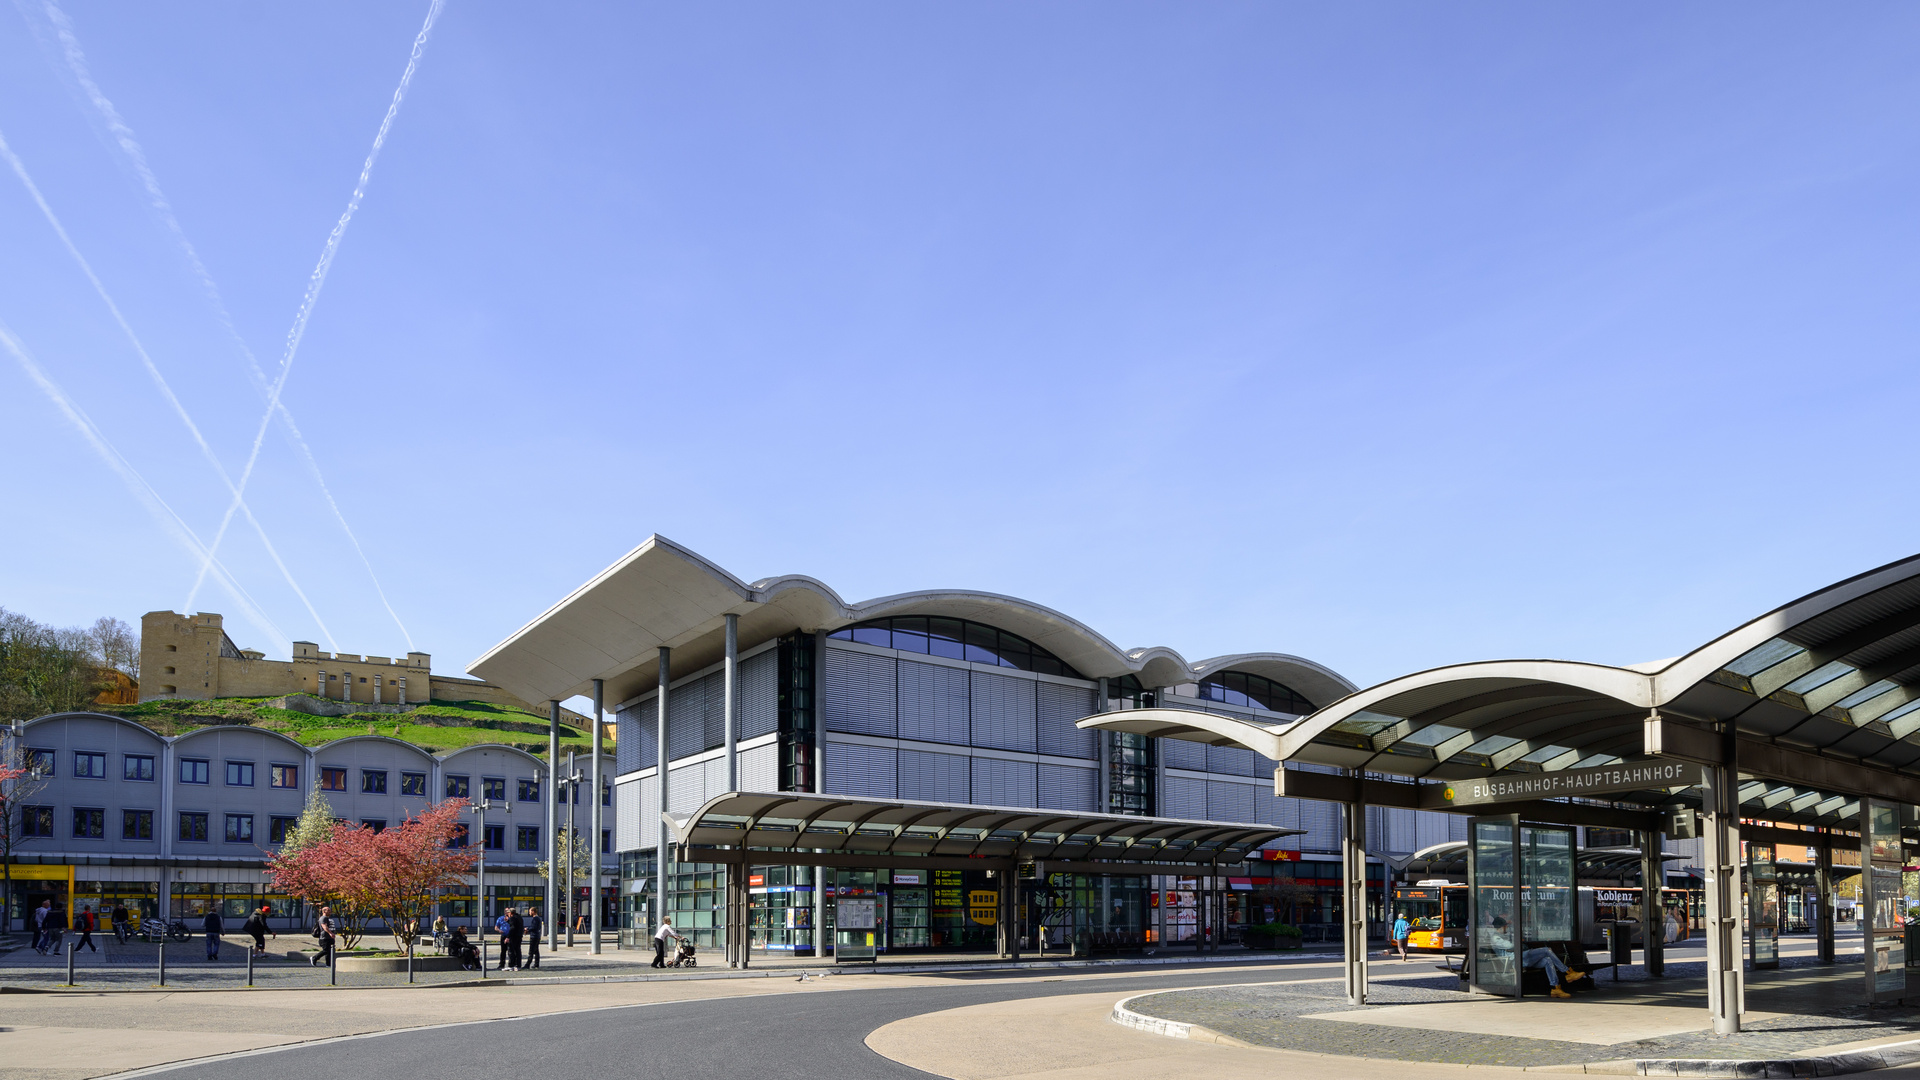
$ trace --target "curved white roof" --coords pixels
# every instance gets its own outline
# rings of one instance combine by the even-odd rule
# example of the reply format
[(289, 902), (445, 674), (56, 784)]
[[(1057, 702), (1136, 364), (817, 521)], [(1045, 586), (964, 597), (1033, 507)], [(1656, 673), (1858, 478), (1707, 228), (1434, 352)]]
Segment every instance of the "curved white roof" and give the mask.
[(721, 659), (723, 616), (738, 614), (742, 649), (799, 629), (829, 630), (893, 614), (948, 616), (986, 623), (1031, 640), (1090, 678), (1136, 675), (1148, 686), (1176, 685), (1231, 666), (1283, 682), (1318, 705), (1352, 692), (1353, 684), (1324, 665), (1284, 653), (1249, 653), (1192, 662), (1166, 647), (1123, 650), (1086, 625), (1056, 610), (1014, 597), (980, 591), (941, 589), (903, 593), (850, 604), (818, 579), (795, 575), (745, 582), (697, 554), (657, 534), (471, 664), (467, 670), (532, 702), (590, 693), (592, 679), (605, 679), (609, 706), (650, 688), (656, 679), (657, 648), (672, 647), (675, 672), (695, 671)]

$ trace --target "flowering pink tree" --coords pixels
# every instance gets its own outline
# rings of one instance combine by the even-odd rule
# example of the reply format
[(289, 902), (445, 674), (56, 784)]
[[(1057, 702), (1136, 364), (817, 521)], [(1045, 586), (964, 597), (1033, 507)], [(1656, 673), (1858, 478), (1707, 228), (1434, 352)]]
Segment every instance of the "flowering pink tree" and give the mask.
[(398, 825), (378, 832), (369, 827), (337, 822), (327, 838), (270, 858), (269, 871), (277, 887), (312, 904), (329, 904), (342, 919), (344, 947), (353, 948), (363, 935), (367, 919), (380, 915), (403, 947), (413, 944), (420, 923), (430, 913), (436, 890), (460, 883), (472, 870), (476, 853), (447, 846), (461, 828), (461, 804), (449, 802), (434, 807)]

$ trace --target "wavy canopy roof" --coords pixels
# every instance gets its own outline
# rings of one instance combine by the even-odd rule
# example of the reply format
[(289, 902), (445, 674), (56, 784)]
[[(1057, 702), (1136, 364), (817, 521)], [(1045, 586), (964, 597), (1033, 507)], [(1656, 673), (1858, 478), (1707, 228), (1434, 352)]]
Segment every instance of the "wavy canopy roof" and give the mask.
[[(1853, 816), (1857, 795), (1871, 793), (1915, 804), (1920, 798), (1920, 555), (1839, 582), (1782, 606), (1675, 659), (1626, 668), (1558, 660), (1507, 660), (1461, 664), (1409, 674), (1357, 692), (1290, 723), (1265, 725), (1214, 717), (1201, 720), (1166, 709), (1089, 717), (1081, 726), (1140, 731), (1162, 737), (1249, 746), (1276, 760), (1335, 766), (1415, 779), (1450, 780), (1609, 763), (1643, 755), (1650, 713), (1693, 727), (1731, 724), (1738, 738), (1743, 800), (1753, 817), (1825, 825)], [(1669, 792), (1645, 792), (1634, 801), (1669, 802)]]
[(650, 689), (657, 680), (657, 648), (671, 647), (675, 672), (691, 673), (722, 659), (724, 615), (739, 615), (739, 644), (743, 650), (796, 630), (832, 630), (885, 615), (945, 615), (989, 624), (1029, 639), (1089, 678), (1135, 675), (1147, 686), (1182, 684), (1231, 667), (1283, 682), (1320, 706), (1353, 692), (1353, 684), (1330, 669), (1306, 659), (1279, 653), (1246, 653), (1192, 663), (1166, 647), (1123, 650), (1079, 621), (1046, 607), (1009, 596), (967, 590), (926, 590), (849, 604), (824, 583), (802, 575), (770, 578), (748, 584), (688, 549), (655, 535), (471, 664), (468, 671), (533, 702), (590, 693), (592, 679), (606, 680), (606, 702), (617, 703)]

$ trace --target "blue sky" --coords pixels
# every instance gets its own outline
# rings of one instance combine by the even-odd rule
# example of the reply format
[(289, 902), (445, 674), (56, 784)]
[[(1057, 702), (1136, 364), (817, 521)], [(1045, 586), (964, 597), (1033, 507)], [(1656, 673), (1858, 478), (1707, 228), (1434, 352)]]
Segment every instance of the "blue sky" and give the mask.
[[(1499, 656), (1560, 656), (1626, 664), (1675, 654), (1810, 589), (1914, 552), (1915, 512), (1897, 479), (1914, 456), (1906, 407), (1916, 387), (1918, 9), (1903, 5), (957, 4), (518, 5), (450, 0), (437, 24), (310, 321), (284, 396), (406, 632), (395, 622), (288, 438), (272, 429), (248, 493), (255, 516), (341, 650), (399, 654), (411, 642), (457, 669), (654, 531), (697, 549), (746, 579), (805, 572), (854, 599), (941, 585), (1009, 592), (1070, 612), (1124, 646), (1169, 644), (1190, 657), (1269, 649), (1315, 657), (1364, 684), (1435, 664)], [(344, 208), (427, 10), (426, 4), (67, 6), (94, 80), (124, 117), (249, 346), (272, 374), (322, 245)], [(227, 469), (239, 474), (265, 406), (240, 351), (73, 73), (44, 0), (0, 15), (0, 130)], [(183, 606), (199, 569), (8, 354), (0, 354), (0, 418), (8, 434), (0, 605), (59, 623)], [(218, 529), (226, 491), (19, 180), (0, 167), (0, 321), (203, 541)], [(215, 584), (195, 604), (228, 615), (236, 640), (284, 656), (284, 637), (329, 641), (252, 530), (235, 526), (220, 555), (264, 621)]]

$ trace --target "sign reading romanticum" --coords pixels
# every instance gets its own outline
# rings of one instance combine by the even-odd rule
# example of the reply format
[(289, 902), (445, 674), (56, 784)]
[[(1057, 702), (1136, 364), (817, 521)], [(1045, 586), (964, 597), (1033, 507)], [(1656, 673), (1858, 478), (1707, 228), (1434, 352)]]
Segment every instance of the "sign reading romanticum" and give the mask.
[(1702, 783), (1704, 770), (1696, 763), (1665, 759), (1536, 773), (1479, 778), (1449, 782), (1440, 789), (1440, 806), (1467, 806), (1515, 801), (1588, 796), (1627, 791), (1692, 786)]

